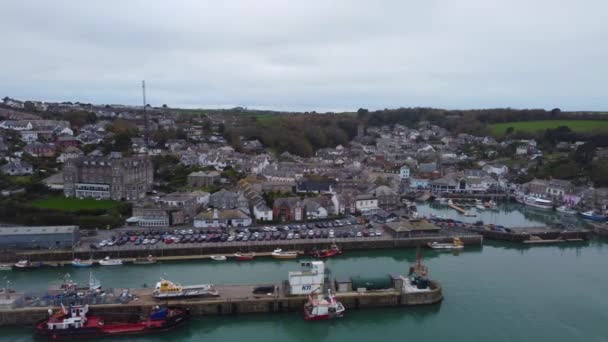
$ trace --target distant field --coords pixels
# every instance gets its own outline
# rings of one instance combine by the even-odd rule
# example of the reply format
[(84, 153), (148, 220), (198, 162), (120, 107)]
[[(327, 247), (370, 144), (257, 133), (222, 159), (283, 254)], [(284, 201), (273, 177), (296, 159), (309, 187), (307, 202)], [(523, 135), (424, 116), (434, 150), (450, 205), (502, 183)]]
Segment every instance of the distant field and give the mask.
[(608, 121), (598, 120), (540, 120), (538, 121), (528, 121), (510, 122), (494, 124), (490, 125), (492, 132), (495, 136), (500, 136), (504, 135), (509, 127), (513, 127), (514, 131), (533, 133), (539, 131), (556, 128), (562, 126), (567, 126), (572, 130), (577, 132), (608, 131)]
[(119, 202), (107, 200), (82, 199), (58, 197), (52, 197), (44, 199), (36, 200), (31, 203), (33, 207), (44, 209), (51, 209), (67, 211), (74, 211), (84, 209), (108, 209), (113, 208), (119, 205)]

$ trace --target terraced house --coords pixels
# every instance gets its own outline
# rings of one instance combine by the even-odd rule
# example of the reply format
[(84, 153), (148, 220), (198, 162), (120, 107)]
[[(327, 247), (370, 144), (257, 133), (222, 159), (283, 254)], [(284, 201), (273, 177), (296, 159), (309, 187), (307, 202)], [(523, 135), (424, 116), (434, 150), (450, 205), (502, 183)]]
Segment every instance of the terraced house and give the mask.
[(148, 157), (133, 157), (127, 158), (113, 157), (92, 157), (88, 156), (67, 160), (64, 169), (64, 193), (66, 197), (89, 198), (98, 198), (118, 200), (137, 200), (145, 197), (146, 192), (151, 191), (153, 179), (153, 166)]

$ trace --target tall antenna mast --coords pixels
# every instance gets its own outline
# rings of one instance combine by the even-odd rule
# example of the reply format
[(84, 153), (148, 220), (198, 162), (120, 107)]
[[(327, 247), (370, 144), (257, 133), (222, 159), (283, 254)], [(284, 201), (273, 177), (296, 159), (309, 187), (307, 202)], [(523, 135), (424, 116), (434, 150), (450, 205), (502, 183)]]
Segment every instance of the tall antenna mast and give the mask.
[(143, 80), (142, 83), (143, 103), (144, 123), (144, 140), (146, 147), (148, 147), (149, 141), (148, 142), (149, 136), (149, 129), (148, 114), (146, 110), (146, 105), (147, 107), (146, 100), (146, 91), (145, 80)]

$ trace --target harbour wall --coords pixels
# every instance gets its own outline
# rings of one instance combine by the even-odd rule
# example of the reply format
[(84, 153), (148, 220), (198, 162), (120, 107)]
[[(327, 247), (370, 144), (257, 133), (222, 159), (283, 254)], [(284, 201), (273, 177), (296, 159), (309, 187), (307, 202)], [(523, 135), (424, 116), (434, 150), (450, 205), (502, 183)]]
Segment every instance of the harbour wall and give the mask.
[[(227, 315), (300, 312), (307, 300), (307, 296), (266, 296), (252, 297), (248, 296), (241, 298), (213, 298), (182, 300), (157, 301), (145, 300), (136, 303), (103, 305), (90, 305), (91, 314), (104, 316), (106, 320), (144, 316), (150, 313), (153, 307), (160, 304), (178, 306), (189, 309), (192, 316), (197, 317), (215, 315)], [(384, 307), (393, 307), (423, 305), (429, 305), (441, 302), (443, 298), (441, 286), (435, 282), (431, 282), (431, 291), (423, 292), (404, 292), (394, 289), (371, 292), (350, 292), (336, 293), (336, 296), (348, 310)], [(5, 309), (0, 310), (0, 326), (32, 326), (37, 322), (48, 317), (48, 308), (33, 308)]]
[[(0, 253), (0, 262), (15, 262), (26, 258), (31, 261), (54, 262), (70, 262), (73, 258), (88, 259), (93, 255), (97, 257), (109, 256), (113, 258), (135, 258), (153, 255), (162, 260), (163, 257), (180, 257), (180, 259), (187, 259), (191, 257), (195, 259), (208, 255), (230, 255), (237, 252), (249, 252), (268, 253), (279, 247), (286, 250), (309, 251), (315, 249), (327, 248), (332, 242), (320, 242), (312, 240), (304, 240), (290, 241), (278, 240), (278, 241), (220, 244), (208, 244), (197, 247), (186, 247), (169, 245), (160, 249), (158, 244), (150, 248), (118, 248), (93, 251), (49, 250), (9, 251)], [(393, 238), (389, 237), (370, 240), (347, 240), (335, 239), (337, 243), (343, 251), (354, 250), (413, 248), (432, 242), (452, 242), (453, 236), (439, 235), (407, 238)], [(460, 237), (465, 246), (478, 246), (482, 244), (484, 238), (480, 235), (463, 232), (462, 235), (453, 235)]]

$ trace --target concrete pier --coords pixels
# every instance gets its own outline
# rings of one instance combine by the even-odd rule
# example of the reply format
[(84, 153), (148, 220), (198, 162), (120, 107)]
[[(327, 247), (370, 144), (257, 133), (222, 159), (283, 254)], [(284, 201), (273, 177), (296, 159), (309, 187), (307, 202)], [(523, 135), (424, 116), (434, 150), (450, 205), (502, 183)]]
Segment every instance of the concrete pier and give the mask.
[[(173, 305), (188, 308), (193, 316), (223, 315), (296, 312), (301, 311), (307, 300), (307, 296), (287, 296), (281, 284), (274, 284), (279, 287), (278, 294), (266, 295), (253, 295), (253, 289), (256, 285), (216, 286), (221, 296), (208, 298), (196, 298), (177, 300), (157, 300), (152, 297), (152, 289), (140, 289), (132, 290), (140, 299), (128, 304), (90, 305), (91, 314), (127, 317), (134, 316), (147, 315), (155, 305)], [(436, 304), (443, 300), (442, 287), (437, 282), (431, 281), (430, 290), (425, 292), (408, 292), (401, 289), (392, 289), (364, 292), (336, 292), (337, 297), (348, 310), (381, 307), (391, 307)], [(0, 309), (0, 326), (32, 325), (48, 316), (48, 308), (44, 307), (30, 308)]]

